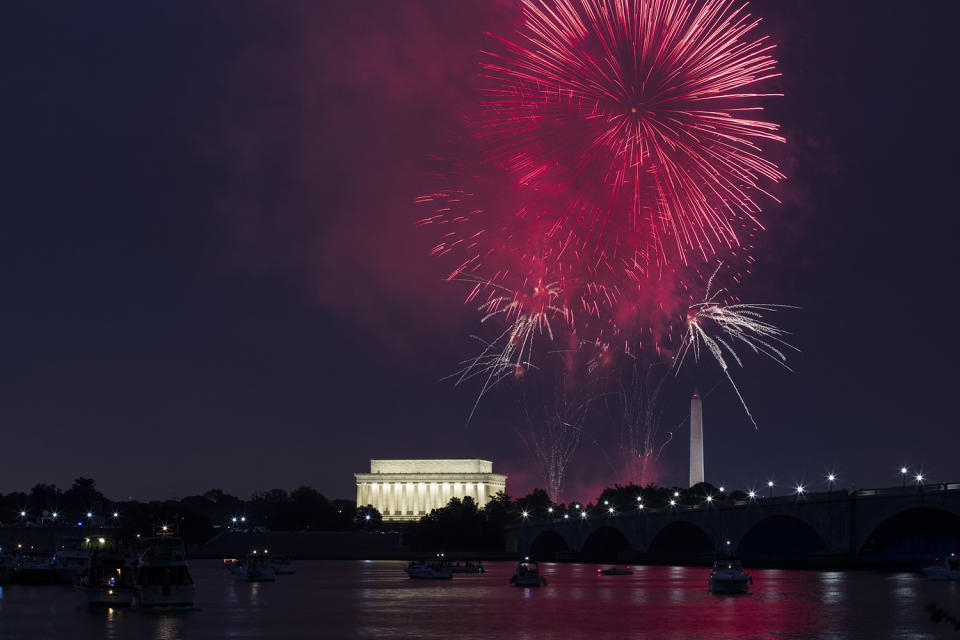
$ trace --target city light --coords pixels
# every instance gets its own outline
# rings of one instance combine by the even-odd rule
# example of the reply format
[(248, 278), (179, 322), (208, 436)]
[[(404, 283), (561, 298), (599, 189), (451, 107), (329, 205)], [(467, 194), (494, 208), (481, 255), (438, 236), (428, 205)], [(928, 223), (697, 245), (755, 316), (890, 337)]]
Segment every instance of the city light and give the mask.
[(751, 489), (748, 493), (748, 497), (751, 499), (755, 499), (756, 497), (756, 491), (752, 490)]
[(548, 507), (547, 512), (549, 513), (553, 513), (553, 509), (552, 507)]
[(719, 488), (719, 492), (723, 493), (725, 492), (725, 488), (724, 486), (720, 486)]
[(20, 516), (22, 517), (26, 517), (27, 513), (25, 510), (21, 510), (20, 512)]
[(922, 473), (917, 473), (915, 477), (915, 479), (918, 485), (922, 484), (924, 477)]
[(586, 511), (581, 511), (581, 518), (587, 518), (588, 516)]
[(87, 512), (86, 516), (88, 517), (86, 518), (92, 518), (93, 515), (92, 512)]
[(707, 495), (706, 497), (706, 501), (707, 503), (711, 503), (713, 501), (713, 497), (711, 495)]
[(521, 517), (527, 518), (529, 514), (528, 513), (527, 511), (522, 511), (521, 515), (523, 516)]
[(58, 517), (58, 512), (55, 511), (51, 514), (54, 519)]
[(569, 519), (569, 514), (564, 514), (564, 519)]
[(673, 495), (674, 497), (675, 498), (679, 498), (680, 494), (679, 491), (675, 491)]
[(795, 489), (795, 493), (798, 495), (802, 495), (805, 491), (805, 487), (802, 485), (798, 485), (793, 489)]
[(119, 513), (115, 511), (114, 513), (113, 511), (113, 518), (117, 518), (119, 517)]
[(900, 471), (902, 479), (902, 486), (905, 487), (905, 484), (908, 471), (908, 468), (904, 466), (900, 467)]
[(612, 507), (611, 506), (608, 510), (608, 513), (612, 514), (615, 513), (615, 509)]
[(669, 502), (670, 507), (671, 506), (675, 506), (676, 505), (676, 501), (673, 499), (672, 498)]

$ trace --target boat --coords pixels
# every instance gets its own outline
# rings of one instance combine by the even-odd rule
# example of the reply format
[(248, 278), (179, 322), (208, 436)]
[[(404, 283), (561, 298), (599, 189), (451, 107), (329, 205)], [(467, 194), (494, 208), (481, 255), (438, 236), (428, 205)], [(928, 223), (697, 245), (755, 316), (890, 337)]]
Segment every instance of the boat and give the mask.
[(411, 579), (429, 579), (433, 580), (442, 579), (450, 579), (454, 576), (452, 569), (448, 563), (441, 559), (436, 559), (432, 560), (418, 561), (411, 562), (405, 571)]
[(245, 563), (245, 559), (229, 558), (225, 558), (223, 561), (223, 568), (232, 574), (240, 574), (244, 569)]
[(509, 582), (518, 587), (535, 587), (546, 586), (546, 579), (539, 575), (539, 570), (537, 562), (531, 560), (526, 556), (522, 561), (518, 562), (516, 569)]
[(951, 556), (940, 559), (938, 563), (921, 569), (929, 579), (936, 580), (960, 580), (960, 558), (953, 554)]
[(90, 538), (66, 537), (61, 540), (53, 558), (53, 567), (58, 582), (68, 584), (76, 584), (83, 573), (87, 570), (90, 560), (89, 551), (84, 547), (90, 542)]
[(53, 559), (48, 555), (38, 553), (31, 548), (30, 550), (22, 551), (17, 554), (15, 561), (13, 578), (15, 582), (34, 584), (52, 584), (58, 581), (53, 566)]
[(13, 581), (16, 561), (16, 557), (14, 554), (5, 552), (1, 546), (0, 549), (0, 585)]
[(167, 535), (163, 535), (144, 539), (141, 544), (144, 550), (137, 567), (135, 587), (135, 600), (139, 607), (180, 607), (193, 606), (195, 587), (187, 565), (185, 548), (182, 538)]
[(281, 555), (274, 555), (270, 557), (270, 564), (277, 575), (292, 575), (296, 573), (296, 571), (289, 557)]
[(486, 571), (481, 562), (475, 563), (468, 561), (461, 565), (458, 561), (455, 565), (450, 566), (453, 573), (472, 574), (484, 574)]
[(709, 590), (713, 593), (725, 593), (732, 594), (747, 593), (753, 581), (743, 568), (739, 560), (733, 557), (725, 557), (716, 560), (709, 577)]
[(110, 607), (115, 608), (131, 606), (134, 598), (135, 581), (134, 576), (135, 570), (130, 558), (123, 554), (115, 542), (100, 538), (89, 545), (89, 567), (81, 577), (80, 588), (85, 593), (89, 607)]
[(626, 568), (610, 567), (605, 569), (598, 569), (598, 574), (607, 576), (618, 575), (632, 575), (633, 573), (632, 569)]
[(238, 577), (250, 582), (259, 582), (274, 581), (276, 578), (276, 573), (270, 562), (267, 550), (265, 550), (259, 555), (257, 550), (253, 550), (247, 557), (239, 569), (234, 572)]

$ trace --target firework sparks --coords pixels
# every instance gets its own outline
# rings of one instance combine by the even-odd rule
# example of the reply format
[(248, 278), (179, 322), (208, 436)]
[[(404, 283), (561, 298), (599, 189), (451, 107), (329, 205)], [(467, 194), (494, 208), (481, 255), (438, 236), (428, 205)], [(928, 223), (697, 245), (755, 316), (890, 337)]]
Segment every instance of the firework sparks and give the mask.
[[(775, 164), (763, 156), (765, 144), (784, 141), (777, 124), (761, 120), (762, 102), (774, 93), (761, 92), (761, 85), (777, 75), (772, 44), (755, 32), (759, 22), (730, 0), (519, 0), (524, 18), (512, 42), (498, 37), (496, 51), (485, 54), (479, 113), (469, 119), (477, 148), (460, 149), (460, 159), (435, 172), (443, 185), (416, 200), (434, 210), (418, 222), (442, 232), (431, 253), (450, 262), (449, 279), (476, 278), (468, 302), (525, 300), (533, 282), (563, 282), (562, 308), (581, 339), (623, 344), (627, 352), (672, 342), (691, 299), (688, 290), (700, 288), (702, 263), (718, 256), (729, 263), (749, 256), (749, 238), (763, 227), (758, 216), (769, 186), (784, 178)], [(524, 314), (525, 304), (516, 304), (510, 322)]]
[[(493, 340), (488, 342), (475, 335), (471, 337), (485, 345), (480, 354), (461, 363), (462, 368), (449, 378), (456, 378), (455, 387), (479, 377), (484, 380), (467, 422), (472, 419), (483, 397), (500, 382), (510, 377), (521, 377), (534, 366), (533, 357), (535, 337), (540, 336), (552, 342), (555, 338), (553, 324), (558, 318), (567, 323), (571, 320), (569, 311), (559, 303), (563, 291), (559, 283), (537, 284), (529, 298), (521, 298), (501, 288), (502, 294), (489, 298), (479, 306), (478, 310), (482, 313), (481, 324), (498, 317), (508, 318), (509, 325)], [(476, 282), (472, 295), (478, 291), (482, 283)], [(464, 276), (462, 280), (471, 280)]]
[(563, 362), (558, 371), (559, 375), (552, 388), (552, 403), (544, 403), (542, 417), (532, 416), (532, 407), (525, 394), (523, 408), (527, 426), (526, 431), (519, 431), (520, 439), (539, 463), (546, 491), (552, 500), (558, 502), (562, 500), (568, 468), (585, 434), (584, 426), (591, 407), (592, 398), (589, 385), (572, 385), (573, 365), (573, 352), (559, 353)]
[(764, 313), (799, 308), (791, 305), (769, 304), (724, 303), (719, 299), (724, 290), (711, 292), (716, 270), (708, 281), (707, 290), (703, 301), (691, 306), (688, 315), (687, 330), (676, 363), (676, 371), (680, 369), (687, 354), (692, 352), (695, 361), (699, 363), (702, 352), (708, 352), (717, 362), (730, 383), (755, 428), (756, 423), (730, 372), (727, 357), (742, 368), (744, 364), (733, 346), (744, 345), (755, 354), (763, 355), (773, 360), (788, 370), (786, 350), (799, 351), (786, 341), (787, 332), (764, 320)]
[(776, 75), (773, 47), (765, 38), (750, 35), (760, 22), (730, 0), (521, 0), (524, 18), (515, 43), (498, 37), (504, 52), (489, 54), (483, 69), (492, 86), (484, 88), (483, 114), (476, 120), (477, 135), (492, 158), (518, 182), (535, 190), (538, 205), (525, 208), (519, 224), (545, 230), (565, 244), (613, 265), (669, 261), (670, 254), (686, 264), (690, 250), (708, 259), (721, 247), (740, 246), (739, 228), (745, 223), (759, 226), (757, 194), (766, 194), (760, 180), (776, 183), (784, 177), (775, 164), (761, 156), (760, 142), (784, 141), (776, 125), (751, 115), (762, 110), (758, 100), (772, 95), (753, 88)]
[(638, 484), (643, 487), (654, 481), (655, 465), (663, 450), (672, 439), (672, 433), (668, 433), (663, 442), (658, 444), (658, 433), (662, 412), (659, 400), (661, 391), (668, 376), (660, 373), (663, 368), (655, 364), (644, 368), (634, 361), (632, 369), (630, 385), (622, 388), (620, 394), (622, 416), (620, 432), (620, 448), (625, 482)]

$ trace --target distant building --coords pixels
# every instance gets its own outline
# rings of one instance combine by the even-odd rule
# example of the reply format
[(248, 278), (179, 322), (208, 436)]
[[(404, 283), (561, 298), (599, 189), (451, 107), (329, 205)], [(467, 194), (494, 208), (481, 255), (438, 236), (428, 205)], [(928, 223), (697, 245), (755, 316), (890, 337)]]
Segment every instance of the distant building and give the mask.
[(477, 459), (397, 460), (370, 459), (370, 473), (355, 473), (358, 506), (371, 505), (381, 513), (384, 521), (406, 521), (417, 520), (432, 510), (446, 505), (451, 498), (471, 497), (479, 506), (483, 506), (499, 491), (506, 491), (506, 475), (492, 473), (493, 462)]

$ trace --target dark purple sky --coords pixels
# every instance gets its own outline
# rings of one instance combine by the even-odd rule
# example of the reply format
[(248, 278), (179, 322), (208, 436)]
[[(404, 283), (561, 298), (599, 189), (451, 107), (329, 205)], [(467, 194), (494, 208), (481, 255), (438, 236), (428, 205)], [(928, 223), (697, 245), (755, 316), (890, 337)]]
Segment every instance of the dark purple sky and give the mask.
[[(486, 457), (512, 476), (511, 494), (536, 484), (532, 464), (513, 433), (518, 412), (506, 396), (495, 396), (467, 426), (474, 388), (459, 390), (439, 381), (476, 349), (468, 338), (476, 319), (427, 254), (434, 237), (418, 228), (412, 198), (430, 187), (428, 158), (461, 132), (460, 113), (471, 109), (479, 49), (490, 46), (484, 31), (508, 34), (517, 15), (509, 2), (290, 2), (6, 3), (2, 29), (0, 325), (0, 491), (26, 490), (39, 481), (68, 485), (76, 475), (92, 476), (112, 497), (156, 498), (220, 488), (234, 493), (310, 484), (332, 496), (353, 496), (352, 472), (364, 470), (370, 457)], [(818, 480), (833, 468), (847, 487), (895, 484), (900, 463), (921, 467), (933, 480), (957, 480), (955, 396), (958, 355), (952, 324), (956, 303), (957, 46), (954, 28), (960, 18), (958, 3), (762, 1), (750, 5), (777, 43), (785, 98), (770, 105), (790, 141), (775, 153), (790, 179), (778, 192), (785, 204), (769, 207), (755, 276), (744, 285), (743, 299), (797, 304), (804, 309), (780, 320), (796, 333), (795, 374), (754, 359), (737, 379), (761, 427), (755, 431), (723, 384), (705, 400), (707, 479), (733, 486)], [(584, 442), (572, 469), (572, 495), (589, 499), (613, 477), (598, 446)], [(707, 368), (671, 387), (663, 429), (681, 423), (692, 383), (713, 389), (720, 373)], [(687, 431), (682, 426), (663, 456), (663, 483), (684, 482)]]

